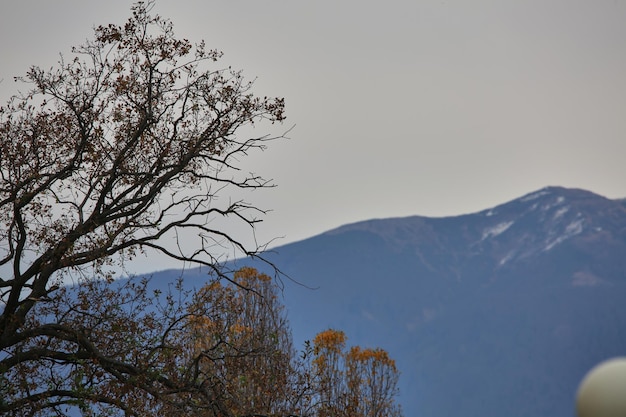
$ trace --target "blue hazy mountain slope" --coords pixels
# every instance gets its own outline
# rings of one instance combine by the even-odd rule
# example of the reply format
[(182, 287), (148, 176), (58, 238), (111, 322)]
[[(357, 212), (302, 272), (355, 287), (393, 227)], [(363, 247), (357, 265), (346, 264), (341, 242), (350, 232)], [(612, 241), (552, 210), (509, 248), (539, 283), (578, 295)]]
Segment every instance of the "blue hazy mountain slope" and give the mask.
[[(521, 417), (531, 415), (537, 417), (572, 416), (576, 386), (590, 366), (608, 357), (626, 355), (626, 213), (625, 201), (610, 200), (583, 190), (549, 187), (483, 212), (448, 218), (414, 217), (365, 221), (347, 225), (311, 238), (277, 248), (265, 255), (301, 286), (285, 279), (284, 297), (297, 344), (330, 326), (344, 330), (352, 344), (379, 346), (389, 351), (401, 370), (401, 402), (407, 416)], [(249, 263), (240, 259), (238, 266)]]

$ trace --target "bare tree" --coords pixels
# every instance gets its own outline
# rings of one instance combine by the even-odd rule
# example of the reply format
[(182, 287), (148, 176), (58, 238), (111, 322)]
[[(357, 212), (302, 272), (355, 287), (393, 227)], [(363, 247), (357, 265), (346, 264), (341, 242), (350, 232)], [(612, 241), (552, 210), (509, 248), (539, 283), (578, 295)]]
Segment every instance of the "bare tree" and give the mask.
[[(215, 219), (233, 219), (253, 227), (261, 210), (241, 200), (220, 199), (234, 190), (263, 188), (271, 185), (261, 177), (240, 171), (240, 160), (252, 150), (264, 148), (270, 136), (252, 134), (256, 123), (284, 121), (284, 99), (255, 96), (239, 71), (216, 67), (222, 53), (174, 36), (171, 22), (151, 14), (152, 2), (140, 2), (132, 7), (132, 16), (124, 26), (111, 25), (96, 27), (94, 39), (73, 50), (73, 59), (61, 59), (57, 67), (46, 71), (33, 66), (22, 80), (31, 90), (13, 98), (0, 111), (0, 304), (0, 413), (19, 415), (60, 412), (62, 406), (99, 403), (114, 407), (129, 415), (146, 414), (146, 408), (158, 413), (160, 399), (176, 397), (180, 411), (198, 402), (192, 397), (203, 390), (194, 380), (181, 380), (166, 372), (180, 365), (168, 354), (184, 307), (166, 304), (159, 319), (144, 284), (125, 292), (110, 287), (110, 269), (147, 249), (179, 261), (208, 266), (220, 275), (220, 247), (227, 245), (246, 255), (256, 255), (260, 247), (250, 248), (223, 229), (210, 226)], [(79, 292), (70, 295), (61, 285), (68, 276), (74, 279)], [(183, 245), (181, 235), (197, 237), (193, 245)], [(167, 246), (164, 237), (180, 244)], [(132, 407), (142, 403), (143, 412)], [(249, 135), (240, 135), (243, 127)]]

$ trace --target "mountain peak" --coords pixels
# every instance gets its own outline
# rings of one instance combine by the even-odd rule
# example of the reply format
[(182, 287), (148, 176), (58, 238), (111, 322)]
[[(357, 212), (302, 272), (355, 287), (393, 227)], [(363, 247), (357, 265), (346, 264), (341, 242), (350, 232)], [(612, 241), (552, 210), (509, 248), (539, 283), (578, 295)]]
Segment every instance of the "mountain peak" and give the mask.
[[(512, 206), (527, 205), (533, 210), (540, 206), (545, 211), (557, 206), (563, 205), (567, 201), (578, 203), (586, 201), (599, 201), (610, 202), (611, 200), (589, 191), (576, 188), (567, 188), (559, 186), (547, 186), (500, 205), (474, 213), (445, 217), (432, 217), (417, 215), (398, 217), (371, 219), (343, 225), (324, 233), (332, 235), (349, 231), (367, 231), (386, 235), (390, 229), (420, 229), (429, 220), (456, 218), (478, 214), (492, 216), (502, 211), (508, 211)], [(626, 206), (626, 198), (619, 200), (614, 200)]]
[(535, 255), (547, 254), (566, 244), (575, 244), (585, 253), (593, 250), (593, 242), (603, 238), (626, 250), (626, 235), (624, 227), (626, 223), (626, 207), (619, 201), (609, 199), (585, 190), (551, 186), (527, 194), (498, 206), (475, 213), (458, 216), (437, 218), (418, 216), (368, 220), (350, 224), (328, 231), (323, 235), (334, 236), (350, 233), (361, 233), (378, 238), (398, 251), (408, 250), (421, 256), (440, 247), (442, 252), (455, 252), (454, 258), (458, 268), (472, 258), (478, 256), (491, 259), (494, 270), (510, 266), (516, 262), (530, 259)]
[(591, 200), (598, 201), (611, 201), (604, 197), (586, 190), (574, 188), (569, 188), (554, 186), (549, 186), (527, 194), (511, 201), (507, 202), (488, 210), (483, 210), (489, 215), (493, 214), (493, 210), (501, 208), (505, 208), (512, 205), (518, 205), (525, 204), (536, 208), (540, 205), (544, 205), (554, 206), (562, 204), (566, 201), (579, 202)]

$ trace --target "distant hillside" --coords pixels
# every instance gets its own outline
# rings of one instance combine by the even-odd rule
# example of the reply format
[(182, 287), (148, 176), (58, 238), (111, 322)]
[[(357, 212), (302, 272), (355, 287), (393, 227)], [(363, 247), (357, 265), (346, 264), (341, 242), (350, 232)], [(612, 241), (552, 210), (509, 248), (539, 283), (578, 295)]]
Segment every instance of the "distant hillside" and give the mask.
[(443, 218), (412, 217), (366, 221), (347, 225), (299, 242), (280, 247), (266, 255), (290, 277), (314, 290), (285, 279), (285, 300), (297, 344), (329, 326), (345, 330), (351, 343), (386, 348), (401, 368), (401, 400), (407, 416), (428, 417), (574, 416), (573, 399), (579, 380), (592, 365), (608, 357), (626, 354), (626, 200), (610, 200), (583, 190), (549, 187), (479, 213)]

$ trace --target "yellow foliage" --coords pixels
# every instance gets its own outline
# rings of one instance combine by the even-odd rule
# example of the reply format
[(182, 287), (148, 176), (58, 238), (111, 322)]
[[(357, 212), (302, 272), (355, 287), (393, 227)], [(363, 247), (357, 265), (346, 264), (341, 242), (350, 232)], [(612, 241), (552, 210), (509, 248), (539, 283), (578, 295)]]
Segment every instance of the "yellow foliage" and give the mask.
[(379, 348), (373, 349), (362, 349), (358, 346), (356, 346), (351, 348), (347, 358), (360, 362), (374, 361), (391, 368), (395, 371), (395, 361), (389, 357), (388, 353), (384, 350)]
[(243, 267), (235, 272), (233, 279), (236, 283), (245, 287), (249, 287), (253, 286), (257, 282), (270, 282), (272, 278), (267, 275), (259, 272), (255, 268), (249, 267)]
[(323, 349), (327, 349), (331, 351), (339, 353), (345, 345), (346, 337), (344, 332), (332, 329), (329, 329), (322, 332), (318, 333), (314, 339), (314, 346), (316, 350)]

